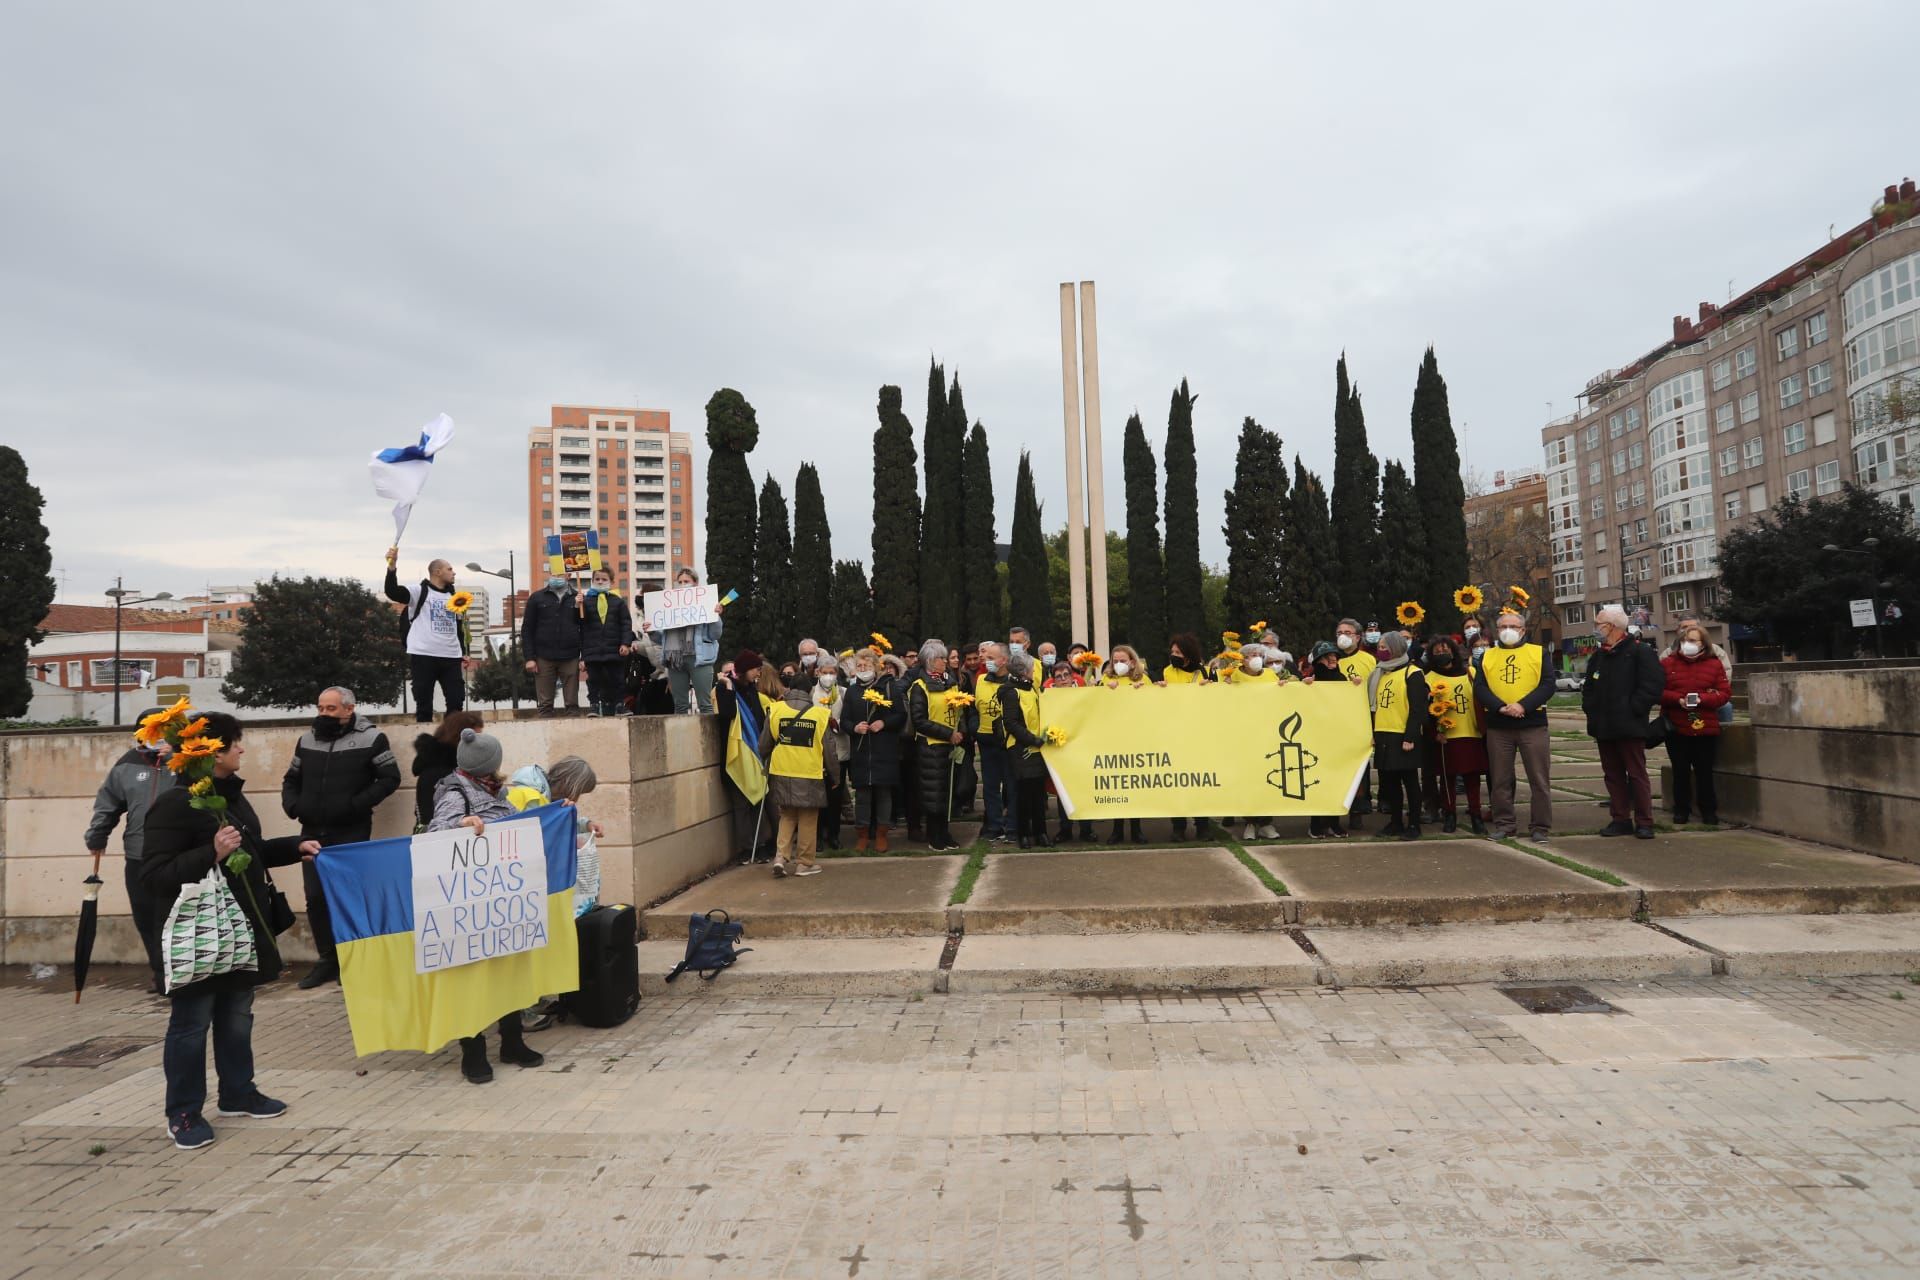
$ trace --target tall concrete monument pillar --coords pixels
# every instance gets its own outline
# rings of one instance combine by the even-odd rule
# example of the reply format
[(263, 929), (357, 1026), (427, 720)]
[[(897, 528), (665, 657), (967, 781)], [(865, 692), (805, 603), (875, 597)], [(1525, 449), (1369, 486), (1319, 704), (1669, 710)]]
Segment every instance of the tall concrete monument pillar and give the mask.
[[(1062, 366), (1068, 508), (1067, 545), (1071, 599), (1069, 640), (1084, 640), (1104, 656), (1109, 650), (1108, 600), (1095, 285), (1088, 280), (1078, 284), (1077, 309), (1075, 284), (1066, 281), (1060, 285)], [(1084, 450), (1080, 408), (1085, 405)], [(1090, 603), (1092, 631), (1088, 631)], [(1086, 500), (1082, 501), (1083, 476)]]

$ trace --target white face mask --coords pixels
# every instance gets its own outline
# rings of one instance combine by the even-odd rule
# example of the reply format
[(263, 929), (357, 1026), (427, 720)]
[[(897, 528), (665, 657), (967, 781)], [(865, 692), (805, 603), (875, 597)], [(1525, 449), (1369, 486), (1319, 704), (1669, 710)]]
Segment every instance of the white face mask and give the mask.
[(1351, 650), (1355, 647), (1356, 640), (1353, 635), (1346, 633), (1341, 633), (1336, 638), (1336, 644), (1338, 648), (1344, 651)]
[(808, 653), (800, 656), (800, 662), (802, 666), (811, 668), (817, 665), (818, 657), (818, 653)]
[(824, 690), (831, 689), (836, 683), (836, 675), (830, 672), (821, 674), (817, 679), (818, 687)]
[(1038, 660), (1043, 669), (1050, 670), (1056, 661), (1055, 652), (1042, 650)]
[(1253, 655), (1246, 659), (1245, 666), (1250, 672), (1257, 673), (1264, 667), (1264, 659), (1258, 655)]
[(1368, 644), (1373, 645), (1378, 644), (1381, 638), (1381, 632), (1374, 630), (1370, 630), (1363, 634)]
[(1480, 628), (1476, 626), (1467, 626), (1464, 631), (1464, 636), (1470, 640), (1476, 638), (1480, 633)]
[(1131, 669), (1131, 664), (1123, 660), (1113, 663), (1113, 671), (1116, 676), (1121, 677), (1126, 677), (1129, 673)]
[(1519, 645), (1524, 637), (1519, 629), (1508, 627), (1500, 630), (1498, 637), (1502, 645), (1510, 647)]
[(1473, 648), (1473, 656), (1477, 658), (1482, 656), (1487, 651), (1488, 646), (1484, 644), (1476, 644)]
[(1697, 641), (1685, 641), (1680, 646), (1680, 650), (1683, 655), (1690, 658), (1698, 656), (1703, 648)]
[(870, 683), (874, 680), (875, 676), (874, 672), (870, 670), (856, 670), (855, 677), (858, 682), (863, 684)]

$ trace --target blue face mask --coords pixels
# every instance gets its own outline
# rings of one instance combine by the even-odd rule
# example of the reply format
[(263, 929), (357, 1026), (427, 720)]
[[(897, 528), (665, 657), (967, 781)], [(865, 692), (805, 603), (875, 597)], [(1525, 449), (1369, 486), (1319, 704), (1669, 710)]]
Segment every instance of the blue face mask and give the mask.
[(1008, 646), (1010, 657), (1019, 657), (1025, 655), (1025, 649), (1024, 644), (1017, 642), (1010, 642)]
[(983, 664), (983, 668), (986, 673), (990, 675), (998, 674), (999, 668), (999, 663), (997, 659), (986, 659)]
[(611, 585), (604, 585), (597, 583), (593, 583), (590, 587), (588, 592), (589, 596), (611, 592)]
[(555, 576), (550, 576), (547, 580), (546, 584), (547, 588), (557, 593), (563, 591), (567, 585), (565, 577)]

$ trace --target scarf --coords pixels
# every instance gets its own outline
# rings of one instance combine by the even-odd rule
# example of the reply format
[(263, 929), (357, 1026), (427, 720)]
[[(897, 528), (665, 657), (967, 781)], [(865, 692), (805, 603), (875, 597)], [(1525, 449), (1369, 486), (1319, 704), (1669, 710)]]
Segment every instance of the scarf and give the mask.
[(1410, 660), (1408, 651), (1403, 640), (1398, 655), (1380, 659), (1368, 676), (1368, 699), (1370, 707), (1377, 705), (1377, 690), (1379, 682), (1385, 674), (1407, 666)]

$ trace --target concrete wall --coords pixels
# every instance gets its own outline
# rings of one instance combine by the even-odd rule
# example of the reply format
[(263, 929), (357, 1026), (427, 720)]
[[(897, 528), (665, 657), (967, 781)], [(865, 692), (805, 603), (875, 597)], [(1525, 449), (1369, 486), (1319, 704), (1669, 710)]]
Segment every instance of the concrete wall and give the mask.
[(1748, 677), (1750, 724), (1735, 724), (1723, 734), (1718, 778), (1722, 816), (1798, 837), (1908, 860), (1920, 860), (1920, 695), (1920, 667), (1883, 666), (1834, 670), (1796, 670), (1790, 667), (1752, 672)]
[[(599, 787), (582, 805), (583, 814), (602, 823), (603, 901), (647, 904), (716, 869), (731, 855), (729, 796), (720, 766), (724, 744), (716, 717), (491, 719), (488, 726), (503, 742), (506, 770), (575, 753), (593, 763)], [(131, 742), (126, 730), (99, 730), (0, 733), (0, 963), (71, 962), (74, 923), (91, 861), (82, 844), (94, 793), (107, 770)], [(279, 806), (279, 783), (305, 720), (247, 722), (246, 789), (269, 835), (295, 833)], [(129, 921), (117, 829), (102, 864), (101, 927), (94, 957), (101, 963), (137, 963), (142, 953)], [(409, 771), (417, 726), (408, 719), (378, 718), (401, 761), (404, 785), (375, 812), (374, 836), (405, 836), (413, 829), (415, 795)], [(290, 959), (310, 959), (314, 951), (303, 920), (283, 942)], [(276, 883), (301, 910), (305, 899), (298, 869), (285, 867), (276, 871)]]

